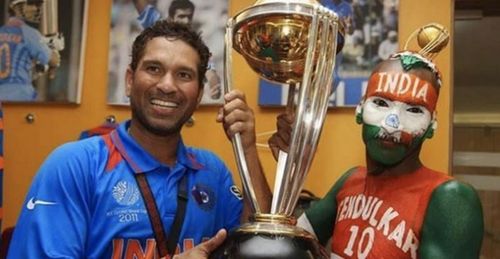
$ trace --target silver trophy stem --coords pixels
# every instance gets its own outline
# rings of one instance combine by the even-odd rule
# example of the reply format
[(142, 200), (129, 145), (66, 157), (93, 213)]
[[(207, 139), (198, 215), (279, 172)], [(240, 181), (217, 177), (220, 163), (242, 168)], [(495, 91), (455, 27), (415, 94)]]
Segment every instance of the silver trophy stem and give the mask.
[(294, 191), (290, 188), (296, 184), (294, 183), (303, 177), (300, 174), (307, 172), (299, 172), (297, 166), (301, 164), (302, 159), (306, 158), (310, 154), (304, 154), (303, 150), (298, 150), (304, 148), (303, 143), (298, 143), (308, 138), (305, 134), (304, 130), (310, 127), (310, 118), (306, 118), (304, 117), (307, 107), (307, 96), (311, 89), (311, 84), (313, 72), (313, 57), (316, 51), (316, 40), (318, 33), (319, 21), (317, 15), (313, 15), (309, 30), (309, 37), (304, 74), (300, 91), (296, 117), (292, 133), (290, 148), (286, 163), (283, 183), (285, 192), (281, 195), (282, 199), (280, 200), (279, 209), (276, 213), (283, 215), (289, 215), (285, 212), (289, 211), (288, 205)]
[[(338, 16), (330, 10), (320, 5), (314, 0), (291, 0), (287, 1), (271, 0), (259, 0), (255, 5), (242, 11), (228, 21), (226, 28), (225, 53), (225, 89), (226, 93), (232, 85), (230, 67), (231, 63), (231, 46), (244, 57), (249, 65), (263, 78), (275, 82), (297, 86), (298, 93), (296, 105), (294, 89), (290, 89), (287, 112), (296, 115), (288, 154), (280, 151), (271, 211), (271, 215), (291, 216), (315, 153), (328, 105), (328, 99), (331, 92), (334, 60), (337, 48)], [(260, 213), (238, 134), (234, 136), (233, 146), (245, 191), (255, 212)]]
[[(285, 173), (285, 169), (288, 153), (282, 150), (279, 150), (276, 173), (275, 183), (273, 193), (277, 194), (282, 193), (284, 173)], [(293, 114), (295, 111), (295, 105), (296, 83), (290, 83), (289, 86), (287, 99), (286, 112), (288, 114)], [(272, 201), (271, 209), (271, 213), (275, 215), (278, 210), (278, 204), (282, 203), (277, 197), (283, 197), (278, 195), (274, 195)]]
[(306, 109), (302, 118), (305, 122), (297, 127), (304, 127), (299, 137), (299, 146), (296, 150), (297, 157), (294, 161), (298, 161), (295, 170), (297, 171), (296, 176), (291, 184), (289, 198), (286, 204), (283, 205), (285, 210), (281, 213), (287, 215), (292, 214), (304, 184), (306, 176), (313, 159), (320, 135), (328, 106), (328, 101), (332, 86), (333, 65), (335, 57), (335, 51), (328, 51), (328, 46), (331, 42), (328, 39), (337, 32), (337, 28), (329, 24), (327, 19), (321, 16), (322, 24), (321, 22), (323, 32), (320, 36), (320, 49), (319, 53), (326, 53), (318, 57), (318, 63), (316, 67), (319, 68), (316, 72), (317, 77), (311, 83), (312, 85), (311, 92), (306, 95), (312, 95), (312, 98), (299, 105), (310, 106), (310, 108)]
[[(260, 214), (261, 210), (256, 197), (246, 159), (244, 152), (240, 134), (236, 133), (232, 138), (232, 142), (233, 150), (236, 156), (236, 160), (245, 195), (250, 198), (249, 199), (250, 204), (253, 214)], [(233, 43), (232, 42), (233, 19), (229, 19), (226, 26), (225, 40), (224, 53), (224, 93), (228, 93), (232, 88), (233, 83), (232, 80), (232, 71), (231, 67), (232, 63), (232, 57), (231, 52)]]
[(286, 207), (289, 202), (292, 193), (291, 186), (294, 186), (293, 182), (299, 178), (297, 171), (295, 170), (297, 165), (297, 147), (299, 139), (302, 135), (304, 123), (308, 123), (304, 119), (304, 109), (305, 95), (310, 85), (310, 80), (312, 76), (312, 58), (311, 58), (316, 50), (316, 45), (315, 41), (317, 36), (319, 23), (317, 15), (313, 15), (309, 29), (309, 33), (307, 53), (303, 79), (299, 95), (298, 106), (296, 112), (295, 121), (292, 132), (289, 152), (287, 155), (284, 168), (284, 172), (277, 173), (283, 175), (280, 185), (279, 192), (275, 193), (273, 199), (276, 199), (277, 207), (275, 211), (271, 211), (272, 214), (277, 214), (284, 215), (288, 209)]
[[(293, 130), (290, 145), (290, 150), (287, 155), (281, 154), (277, 169), (282, 170), (276, 173), (282, 178), (278, 187), (275, 187), (275, 193), (273, 199), (273, 205), (271, 213), (290, 216), (292, 213), (301, 191), (306, 176), (313, 158), (328, 106), (328, 98), (331, 91), (332, 83), (333, 66), (335, 57), (337, 25), (325, 14), (325, 10), (320, 8), (315, 10), (321, 13), (312, 17), (309, 32), (308, 50), (303, 79), (299, 95), (297, 108)], [(317, 58), (317, 64), (313, 63), (315, 54)]]
[(59, 32), (58, 19), (58, 7), (57, 0), (48, 0), (43, 2), (42, 8), (43, 8), (41, 21), (40, 26), (40, 31), (43, 35), (48, 36), (52, 36), (58, 33)]

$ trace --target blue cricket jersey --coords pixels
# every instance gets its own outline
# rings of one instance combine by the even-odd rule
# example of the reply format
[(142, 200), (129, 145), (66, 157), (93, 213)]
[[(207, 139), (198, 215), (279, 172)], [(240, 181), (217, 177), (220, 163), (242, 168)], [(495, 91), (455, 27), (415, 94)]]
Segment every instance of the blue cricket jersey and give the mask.
[(177, 248), (177, 252), (186, 250), (213, 236), (221, 228), (231, 229), (238, 226), (242, 210), (241, 196), (234, 185), (230, 171), (219, 158), (209, 151), (187, 147), (180, 141), (177, 148), (177, 164), (171, 168), (159, 162), (143, 149), (127, 132), (129, 122), (125, 122), (108, 135), (94, 137), (62, 145), (51, 153), (38, 172), (29, 191), (15, 229), (9, 252), (7, 258), (45, 258), (49, 257), (68, 258), (158, 258), (154, 235), (143, 200), (135, 180), (134, 173), (145, 173), (153, 194), (167, 235), (170, 231), (177, 207), (177, 194), (178, 182), (187, 173), (189, 195), (184, 223), (181, 231)]
[(47, 65), (51, 55), (51, 50), (42, 40), (43, 37), (39, 31), (29, 26), (21, 19), (14, 17), (10, 17), (8, 21), (4, 26), (0, 27), (0, 100), (30, 101), (36, 99), (36, 92), (32, 84), (32, 72), (33, 62), (43, 65)]

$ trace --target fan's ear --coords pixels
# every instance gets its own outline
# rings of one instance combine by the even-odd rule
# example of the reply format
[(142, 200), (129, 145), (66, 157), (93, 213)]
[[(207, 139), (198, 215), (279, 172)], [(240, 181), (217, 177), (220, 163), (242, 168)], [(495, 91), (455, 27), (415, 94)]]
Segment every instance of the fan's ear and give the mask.
[(433, 137), (434, 133), (437, 128), (437, 122), (434, 118), (429, 126), (429, 127), (426, 132), (424, 137), (429, 139)]
[(438, 125), (437, 122), (437, 114), (435, 110), (432, 115), (432, 119), (430, 124), (426, 132), (424, 137), (429, 139), (433, 137), (434, 133), (436, 130)]
[(358, 124), (362, 124), (363, 120), (362, 117), (362, 107), (363, 101), (362, 101), (357, 105), (356, 110), (356, 123)]

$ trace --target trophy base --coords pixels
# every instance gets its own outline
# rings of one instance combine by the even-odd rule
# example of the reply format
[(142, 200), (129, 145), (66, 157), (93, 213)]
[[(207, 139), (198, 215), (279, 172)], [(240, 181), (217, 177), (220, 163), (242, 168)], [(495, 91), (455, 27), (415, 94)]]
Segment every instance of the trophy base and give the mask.
[(312, 235), (303, 229), (292, 225), (292, 220), (283, 216), (267, 214), (263, 214), (255, 216), (255, 222), (245, 224), (230, 233), (225, 242), (211, 254), (210, 259), (237, 259), (292, 258), (301, 259), (324, 258), (329, 258), (324, 249)]

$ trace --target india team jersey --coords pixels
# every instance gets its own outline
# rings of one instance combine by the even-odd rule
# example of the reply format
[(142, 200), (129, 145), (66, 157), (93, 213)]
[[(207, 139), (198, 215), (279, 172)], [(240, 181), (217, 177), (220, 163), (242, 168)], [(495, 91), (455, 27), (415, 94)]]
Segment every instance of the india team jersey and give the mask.
[(337, 217), (335, 221), (332, 242), (332, 248), (333, 258), (417, 258), (417, 251), (421, 235), (421, 229), (431, 195), (435, 188), (451, 177), (431, 170), (426, 167), (422, 167), (415, 172), (398, 176), (376, 176), (368, 175), (365, 168), (360, 168), (346, 180), (336, 196), (337, 208)]
[(33, 61), (42, 65), (47, 65), (50, 59), (51, 51), (48, 47), (42, 40), (42, 36), (39, 31), (27, 25), (20, 18), (11, 17), (5, 25), (0, 28), (0, 97), (4, 100), (30, 100), (34, 99), (36, 95), (32, 83), (32, 73)]
[(91, 137), (80, 141), (66, 144), (56, 149), (43, 164), (35, 178), (26, 198), (23, 209), (17, 224), (9, 252), (9, 258), (131, 258), (158, 258), (153, 231), (141, 194), (133, 174), (145, 173), (155, 199), (167, 236), (171, 229), (177, 207), (177, 194), (178, 182), (187, 174), (188, 190), (188, 199), (185, 218), (178, 242), (177, 252), (186, 250), (213, 236), (220, 228), (231, 229), (238, 226), (242, 208), (241, 197), (228, 169), (214, 154), (207, 151), (184, 146), (182, 141), (178, 144), (176, 166), (170, 167), (162, 164), (142, 149), (138, 143), (127, 133), (129, 122), (122, 124), (108, 135)]

